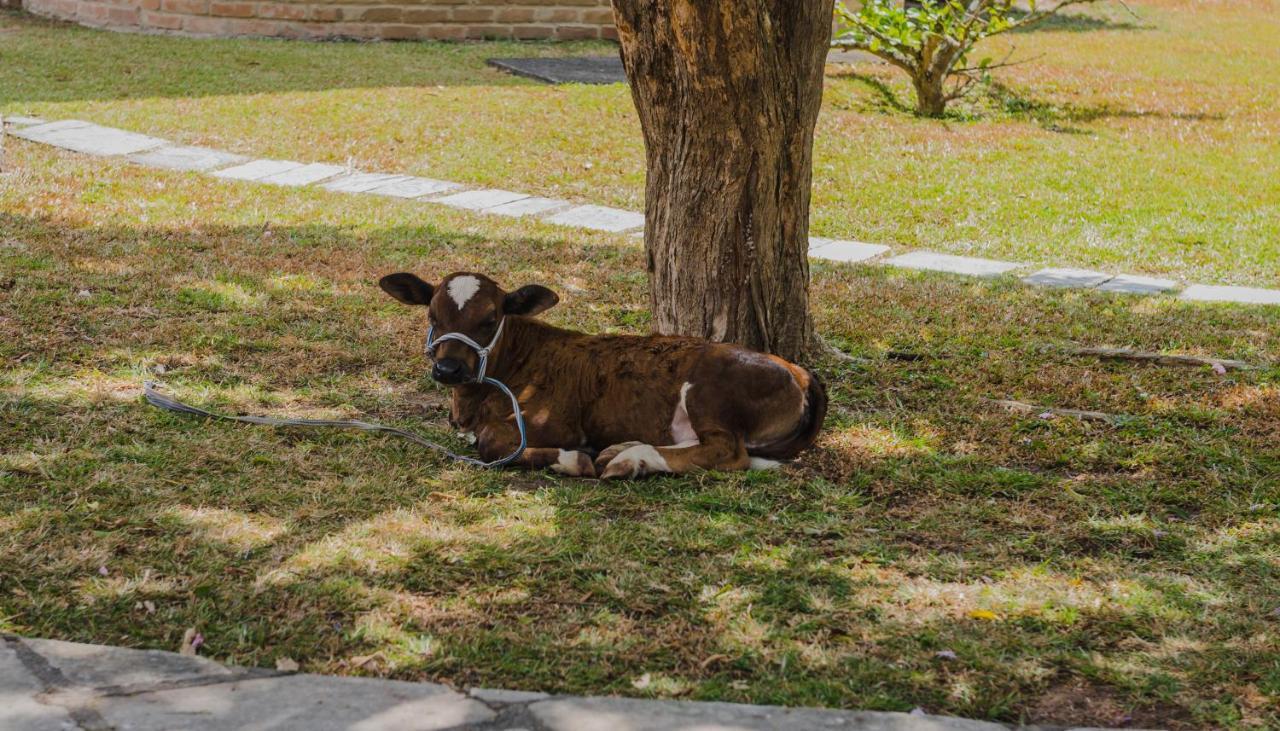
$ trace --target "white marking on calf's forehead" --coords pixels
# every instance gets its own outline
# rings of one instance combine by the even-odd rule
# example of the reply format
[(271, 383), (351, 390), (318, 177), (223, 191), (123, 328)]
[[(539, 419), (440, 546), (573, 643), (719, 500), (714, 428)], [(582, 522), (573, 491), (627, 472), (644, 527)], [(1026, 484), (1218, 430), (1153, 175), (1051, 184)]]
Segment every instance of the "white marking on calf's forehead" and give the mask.
[(470, 275), (463, 275), (452, 279), (447, 286), (447, 293), (456, 305), (460, 312), (467, 303), (476, 293), (480, 287), (479, 279)]

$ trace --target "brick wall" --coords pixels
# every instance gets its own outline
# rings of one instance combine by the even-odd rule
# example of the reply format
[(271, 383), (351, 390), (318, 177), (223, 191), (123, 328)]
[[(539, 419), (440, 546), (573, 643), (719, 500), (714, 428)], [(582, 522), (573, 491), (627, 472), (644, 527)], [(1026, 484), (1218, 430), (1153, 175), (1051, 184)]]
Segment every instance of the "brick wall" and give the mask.
[(85, 25), (117, 29), (157, 31), (200, 36), (261, 36), (310, 39), (385, 39), (389, 40), (510, 38), (519, 39), (612, 39), (616, 37), (609, 0), (358, 0), (311, 1), (261, 0), (21, 0), (24, 9), (39, 15), (74, 21)]

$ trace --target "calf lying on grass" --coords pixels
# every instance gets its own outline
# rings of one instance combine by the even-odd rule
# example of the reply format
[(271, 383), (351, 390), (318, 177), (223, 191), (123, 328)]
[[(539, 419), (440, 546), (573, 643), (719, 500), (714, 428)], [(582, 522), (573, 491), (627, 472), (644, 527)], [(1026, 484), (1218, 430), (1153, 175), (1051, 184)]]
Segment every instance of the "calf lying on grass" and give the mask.
[[(653, 473), (682, 473), (697, 469), (736, 470), (777, 466), (775, 460), (793, 458), (815, 441), (828, 405), (824, 387), (810, 371), (779, 358), (737, 346), (684, 337), (658, 336), (594, 336), (553, 327), (531, 317), (557, 304), (558, 296), (546, 287), (531, 284), (509, 294), (484, 275), (461, 272), (447, 276), (437, 288), (410, 273), (389, 274), (378, 282), (381, 288), (403, 304), (427, 306), (430, 330), (437, 339), (432, 377), (453, 387), (451, 423), (457, 428), (474, 433), (481, 458), (494, 461), (514, 451), (520, 440), (509, 398), (494, 388), (477, 382), (486, 374), (503, 382), (518, 396), (527, 427), (528, 446), (515, 464), (536, 469), (548, 467), (566, 475), (625, 479)], [(472, 347), (455, 339), (437, 340), (453, 332), (489, 349), (486, 363)]]

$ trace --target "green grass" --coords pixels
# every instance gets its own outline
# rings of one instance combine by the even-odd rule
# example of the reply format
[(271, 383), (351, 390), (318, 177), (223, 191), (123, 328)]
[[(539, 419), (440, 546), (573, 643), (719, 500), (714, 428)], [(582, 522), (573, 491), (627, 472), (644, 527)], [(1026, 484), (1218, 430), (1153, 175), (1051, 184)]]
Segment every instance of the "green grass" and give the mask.
[[(163, 368), (162, 380), (185, 399), (227, 410), (373, 418), (448, 439), (444, 393), (424, 378), (420, 321), (376, 290), (377, 276), (406, 267), (434, 277), (460, 268), (489, 272), (508, 285), (543, 282), (564, 297), (551, 321), (592, 331), (637, 331), (646, 300), (641, 249), (632, 239), (487, 218), (410, 202), (217, 181), (12, 143), (0, 187), (0, 630), (65, 639), (175, 649), (186, 627), (200, 628), (212, 658), (262, 667), (291, 656), (306, 670), (554, 691), (938, 712), (1011, 721), (1187, 728), (1276, 726), (1280, 663), (1274, 650), (1280, 600), (1280, 314), (1276, 309), (1197, 305), (1170, 298), (1132, 298), (817, 264), (813, 291), (819, 330), (863, 361), (821, 366), (834, 406), (818, 447), (784, 471), (611, 483), (463, 468), (404, 442), (346, 433), (306, 433), (198, 422), (150, 409), (140, 399), (140, 381)], [(1243, 359), (1261, 367), (1231, 374), (1063, 356), (1066, 343), (1127, 346)], [(1110, 412), (1114, 425), (1011, 415), (989, 405), (992, 397)]]
[[(917, 119), (899, 110), (908, 99), (903, 78), (883, 66), (831, 67), (817, 136), (814, 184), (814, 234), (1045, 264), (1086, 266), (1209, 282), (1280, 287), (1280, 80), (1262, 70), (1280, 65), (1275, 0), (1198, 4), (1185, 0), (1147, 0), (1133, 4), (1137, 20), (1116, 4), (991, 43), (998, 58), (1011, 43), (1028, 63), (1000, 71), (1001, 88), (957, 109), (947, 122)], [(625, 87), (551, 87), (501, 74), (482, 62), (495, 56), (616, 51), (607, 44), (371, 44), (201, 40), (121, 35), (51, 24), (12, 14), (0, 16), (0, 112), (79, 118), (254, 155), (346, 163), (373, 170), (402, 171), (637, 209), (643, 206), (643, 149), (629, 94)]]
[[(211, 657), (265, 667), (288, 655), (306, 670), (543, 690), (949, 713), (1008, 721), (1185, 728), (1280, 726), (1280, 617), (1280, 309), (1225, 307), (815, 263), (812, 298), (820, 332), (860, 360), (820, 365), (833, 402), (819, 446), (784, 471), (609, 483), (463, 468), (402, 442), (356, 434), (300, 432), (193, 422), (143, 405), (139, 385), (155, 373), (183, 398), (220, 409), (377, 419), (448, 439), (444, 392), (424, 377), (421, 322), (376, 290), (377, 276), (406, 268), (434, 277), (459, 269), (486, 271), (508, 285), (543, 282), (563, 297), (548, 319), (592, 332), (645, 330), (644, 254), (635, 240), (386, 199), (236, 183), (142, 168), (8, 139), (0, 172), (0, 631), (174, 650), (188, 626), (201, 629)], [(881, 93), (903, 94), (894, 78), (872, 68), (829, 76), (815, 172), (815, 232), (982, 254), (1276, 285), (1276, 80), (1255, 72), (1273, 61), (1274, 2), (1196, 3), (1140, 3), (1140, 23), (1113, 13), (1013, 39), (1038, 61), (1008, 71), (1005, 89), (938, 124), (899, 113)], [(484, 68), (486, 56), (603, 51), (604, 45), (317, 44), (121, 36), (10, 16), (0, 15), (0, 111), (82, 118), (247, 153), (342, 161), (638, 208), (642, 152), (625, 88), (535, 86)], [(1259, 368), (1231, 373), (1066, 356), (1068, 345), (1116, 346), (1244, 359)], [(1109, 412), (1114, 424), (1007, 414), (988, 399)]]

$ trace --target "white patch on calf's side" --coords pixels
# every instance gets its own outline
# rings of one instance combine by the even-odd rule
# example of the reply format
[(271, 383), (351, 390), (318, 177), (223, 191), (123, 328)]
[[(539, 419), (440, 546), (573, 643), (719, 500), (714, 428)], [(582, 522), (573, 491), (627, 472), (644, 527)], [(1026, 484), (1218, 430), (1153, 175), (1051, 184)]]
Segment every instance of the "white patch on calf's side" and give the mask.
[(749, 470), (772, 470), (780, 467), (781, 463), (778, 461), (757, 457), (750, 457)]
[(476, 277), (469, 275), (465, 275), (454, 278), (450, 281), (447, 288), (447, 292), (450, 297), (455, 303), (459, 311), (463, 309), (468, 301), (474, 296), (480, 287), (480, 282)]
[(673, 441), (679, 444), (690, 441), (697, 442), (697, 436), (692, 427), (687, 408), (687, 395), (693, 384), (686, 381), (681, 387), (679, 401), (673, 415), (670, 428)]

